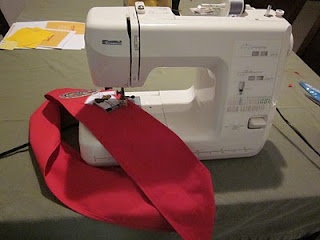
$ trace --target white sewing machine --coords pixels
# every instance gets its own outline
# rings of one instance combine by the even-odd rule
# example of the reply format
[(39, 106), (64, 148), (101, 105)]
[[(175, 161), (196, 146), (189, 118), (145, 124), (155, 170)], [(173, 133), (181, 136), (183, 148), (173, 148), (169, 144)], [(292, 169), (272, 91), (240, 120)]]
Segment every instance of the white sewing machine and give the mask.
[[(145, 84), (155, 86), (152, 91), (141, 91), (129, 93), (139, 97), (142, 108), (174, 131), (189, 147), (200, 160), (251, 156), (257, 154), (265, 144), (275, 113), (276, 104), (279, 96), (282, 76), (287, 57), (292, 45), (291, 25), (282, 17), (283, 12), (262, 10), (248, 9), (237, 17), (224, 16), (220, 17), (204, 16), (175, 16), (168, 7), (148, 7), (137, 5), (133, 7), (103, 7), (91, 9), (87, 16), (85, 40), (88, 60), (94, 84), (101, 87), (139, 87)], [(98, 166), (115, 164), (113, 158), (81, 123), (78, 131), (82, 158), (90, 164)]]

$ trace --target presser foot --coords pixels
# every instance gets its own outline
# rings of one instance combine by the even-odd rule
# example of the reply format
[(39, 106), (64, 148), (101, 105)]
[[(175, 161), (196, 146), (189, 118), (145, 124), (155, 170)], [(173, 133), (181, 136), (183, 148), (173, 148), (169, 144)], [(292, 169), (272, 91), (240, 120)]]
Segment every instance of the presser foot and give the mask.
[[(128, 99), (132, 100), (136, 97), (134, 96), (125, 96), (125, 93), (124, 88), (120, 88), (122, 89), (120, 91), (116, 91), (115, 94), (108, 94), (108, 92), (106, 92), (106, 94), (94, 99), (94, 103), (108, 112), (112, 111), (121, 107), (124, 107), (128, 105), (127, 100), (128, 102)], [(110, 90), (113, 88), (105, 88), (105, 90)]]

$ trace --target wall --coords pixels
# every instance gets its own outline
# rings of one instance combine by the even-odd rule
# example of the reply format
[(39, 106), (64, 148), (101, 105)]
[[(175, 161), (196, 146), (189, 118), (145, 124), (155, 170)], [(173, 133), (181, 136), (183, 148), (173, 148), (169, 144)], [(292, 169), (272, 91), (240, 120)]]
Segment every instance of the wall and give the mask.
[(293, 51), (296, 52), (298, 51), (305, 38), (308, 34), (311, 28), (319, 16), (320, 14), (320, 1), (307, 1), (297, 17), (295, 21), (292, 26), (293, 28), (294, 44)]
[(9, 25), (13, 25), (11, 24), (17, 21), (16, 20), (19, 15), (25, 6), (25, 5), (28, 0), (0, 0), (0, 7)]

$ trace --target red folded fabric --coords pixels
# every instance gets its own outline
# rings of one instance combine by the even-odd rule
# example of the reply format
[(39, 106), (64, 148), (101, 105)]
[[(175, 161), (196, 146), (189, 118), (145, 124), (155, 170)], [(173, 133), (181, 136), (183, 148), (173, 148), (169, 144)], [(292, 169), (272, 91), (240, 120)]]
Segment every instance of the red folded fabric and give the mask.
[[(68, 207), (86, 216), (99, 220), (136, 228), (160, 230), (175, 230), (184, 239), (199, 239), (204, 240), (212, 238), (215, 209), (212, 181), (209, 172), (193, 154), (181, 139), (168, 128), (130, 101), (127, 106), (112, 112), (106, 112), (97, 106), (84, 105), (84, 97), (66, 99), (59, 96), (79, 89), (59, 89), (46, 94), (47, 101), (33, 113), (30, 119), (30, 143), (48, 187), (57, 198)], [(86, 164), (81, 158), (80, 154), (61, 139), (60, 130), (62, 116), (61, 109), (65, 109), (74, 117), (88, 128), (117, 161), (121, 167), (97, 168)]]

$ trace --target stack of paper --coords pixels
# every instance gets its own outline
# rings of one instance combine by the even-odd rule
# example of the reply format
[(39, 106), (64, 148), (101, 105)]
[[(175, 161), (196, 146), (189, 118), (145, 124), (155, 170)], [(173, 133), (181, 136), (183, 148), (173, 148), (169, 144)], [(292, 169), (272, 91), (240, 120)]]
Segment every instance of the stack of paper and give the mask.
[(84, 39), (85, 24), (80, 22), (56, 21), (40, 21), (38, 22), (20, 22), (14, 23), (4, 38), (0, 43), (0, 49), (12, 50), (15, 49), (33, 49), (31, 48), (40, 49), (70, 49), (77, 50), (84, 49), (85, 46)]

